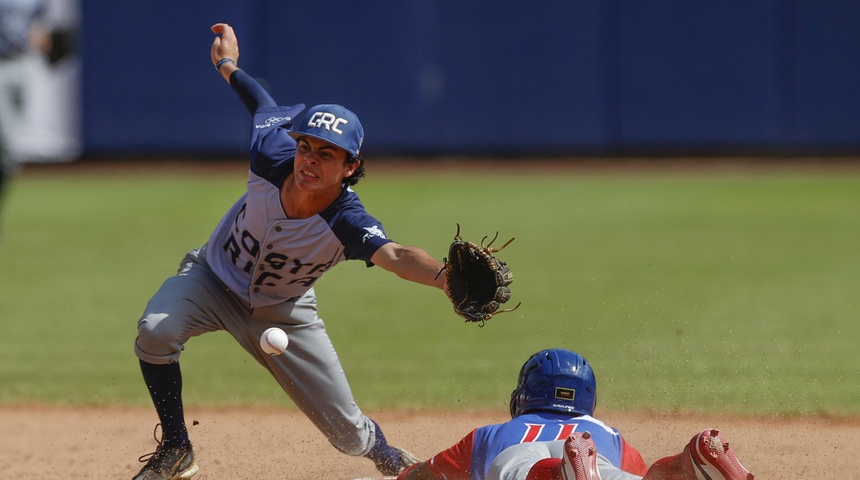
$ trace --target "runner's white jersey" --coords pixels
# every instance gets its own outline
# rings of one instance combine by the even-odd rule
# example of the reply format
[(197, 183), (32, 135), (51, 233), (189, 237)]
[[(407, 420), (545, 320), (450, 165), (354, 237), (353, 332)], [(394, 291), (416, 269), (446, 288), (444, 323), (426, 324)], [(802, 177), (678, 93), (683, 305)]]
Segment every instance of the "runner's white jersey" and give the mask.
[(254, 115), (254, 132), (252, 136), (251, 161), (247, 191), (224, 216), (209, 238), (206, 257), (211, 268), (230, 290), (245, 300), (253, 308), (294, 300), (309, 290), (321, 275), (338, 263), (347, 259), (361, 259), (371, 266), (370, 258), (379, 247), (389, 242), (379, 221), (367, 213), (358, 196), (352, 189), (345, 187), (337, 200), (322, 212), (307, 219), (288, 219), (280, 202), (280, 185), (293, 170), (295, 142), (287, 133), (293, 117), (303, 110), (302, 105), (294, 107), (261, 107)]

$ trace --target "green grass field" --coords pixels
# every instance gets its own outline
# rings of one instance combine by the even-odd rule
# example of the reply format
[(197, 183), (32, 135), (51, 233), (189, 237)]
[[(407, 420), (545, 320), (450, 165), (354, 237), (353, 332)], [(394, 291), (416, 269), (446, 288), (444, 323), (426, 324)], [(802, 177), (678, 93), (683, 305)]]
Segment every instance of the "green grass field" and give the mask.
[[(402, 281), (380, 269), (349, 261), (330, 272), (316, 287), (322, 312), (360, 404), (365, 408), (505, 408), (520, 365), (531, 353), (546, 347), (566, 347), (583, 353), (597, 369), (602, 408), (771, 414), (860, 414), (860, 357), (855, 350), (860, 334), (860, 172), (809, 172), (773, 171), (677, 173), (636, 171), (607, 173), (562, 170), (537, 173), (376, 172), (371, 168), (357, 188), (370, 212), (382, 220), (390, 237), (443, 258), (459, 221), (464, 239), (477, 240), (498, 230), (501, 241), (517, 237), (500, 255), (514, 270), (513, 301), (523, 302), (518, 311), (497, 316), (483, 328), (459, 321), (442, 292)], [(3, 200), (0, 237), (0, 403), (45, 403), (66, 405), (149, 404), (132, 348), (137, 318), (150, 296), (174, 270), (185, 251), (202, 244), (221, 215), (244, 189), (245, 171), (195, 175), (155, 169), (150, 173), (76, 172), (72, 165), (52, 172), (21, 173)], [(191, 340), (182, 359), (187, 403), (198, 405), (292, 405), (275, 384), (225, 333), (215, 333)]]

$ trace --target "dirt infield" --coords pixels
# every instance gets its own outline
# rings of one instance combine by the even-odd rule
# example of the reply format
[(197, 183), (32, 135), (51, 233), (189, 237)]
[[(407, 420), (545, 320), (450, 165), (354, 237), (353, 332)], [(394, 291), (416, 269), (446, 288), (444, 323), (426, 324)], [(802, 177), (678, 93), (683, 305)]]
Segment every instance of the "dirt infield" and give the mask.
[[(860, 443), (860, 419), (813, 418), (736, 418), (721, 416), (668, 415), (602, 412), (601, 417), (621, 430), (627, 439), (640, 450), (647, 463), (679, 451), (695, 432), (708, 427), (720, 428), (746, 467), (762, 479), (823, 478), (833, 479), (856, 478), (860, 460), (853, 456), (849, 447)], [(0, 444), (0, 479), (24, 478), (46, 480), (104, 478), (131, 478), (140, 467), (137, 457), (154, 449), (155, 443), (151, 436), (156, 417), (151, 409), (105, 408), (70, 409), (54, 407), (0, 406), (0, 425), (4, 426)], [(187, 419), (198, 423), (189, 427), (201, 470), (194, 480), (253, 479), (346, 479), (376, 475), (369, 461), (340, 454), (318, 433), (304, 416), (291, 410), (188, 409)], [(383, 427), (390, 440), (423, 458), (451, 445), (475, 426), (505, 420), (501, 413), (473, 412), (399, 412), (369, 412)]]

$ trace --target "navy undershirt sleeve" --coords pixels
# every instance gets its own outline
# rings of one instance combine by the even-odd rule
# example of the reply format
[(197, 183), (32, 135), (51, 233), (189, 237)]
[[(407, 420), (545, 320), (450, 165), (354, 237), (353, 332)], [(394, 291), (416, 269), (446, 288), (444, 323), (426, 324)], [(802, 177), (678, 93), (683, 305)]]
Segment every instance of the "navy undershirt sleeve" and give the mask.
[(230, 85), (239, 96), (245, 106), (252, 115), (261, 107), (273, 107), (277, 106), (276, 102), (260, 84), (249, 75), (242, 70), (235, 70), (230, 77)]

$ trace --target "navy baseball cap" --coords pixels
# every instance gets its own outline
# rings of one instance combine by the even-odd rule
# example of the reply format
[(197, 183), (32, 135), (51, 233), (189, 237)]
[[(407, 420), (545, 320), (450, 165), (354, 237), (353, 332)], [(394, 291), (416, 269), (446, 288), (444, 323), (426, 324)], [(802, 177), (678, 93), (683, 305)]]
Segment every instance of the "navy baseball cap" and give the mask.
[(358, 157), (364, 138), (363, 128), (356, 114), (342, 106), (333, 104), (322, 104), (310, 108), (288, 134), (295, 139), (304, 136), (309, 136), (321, 139), (344, 149), (354, 157)]

